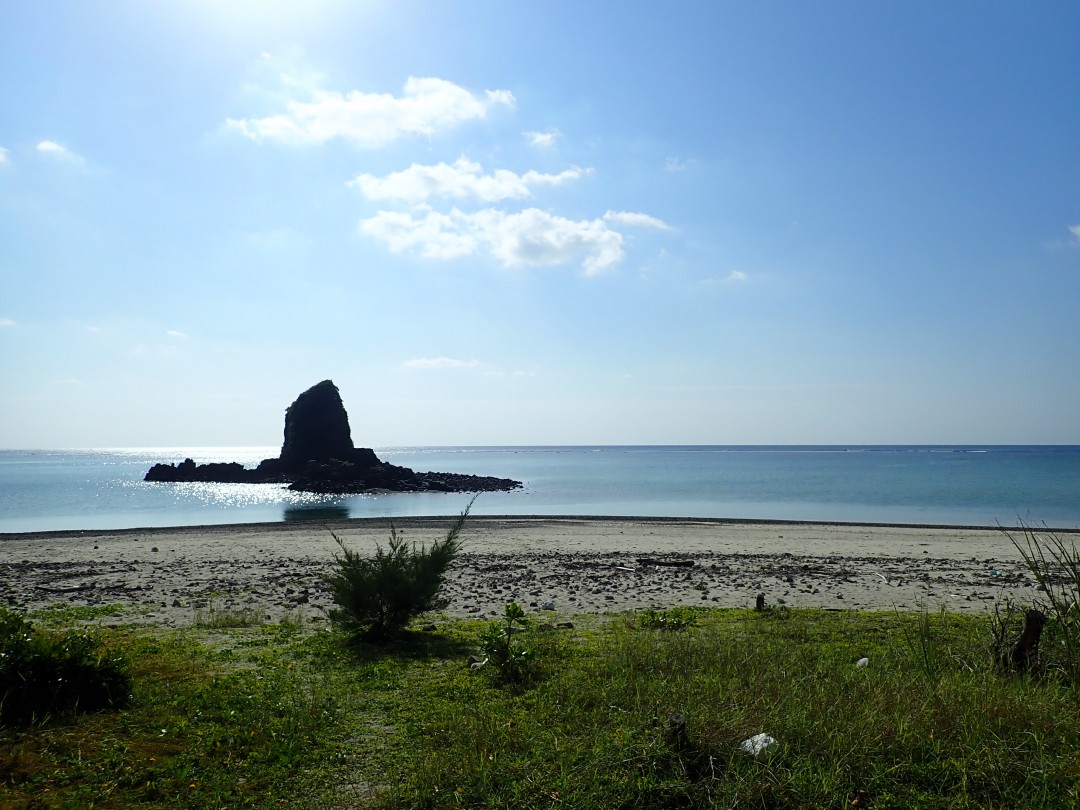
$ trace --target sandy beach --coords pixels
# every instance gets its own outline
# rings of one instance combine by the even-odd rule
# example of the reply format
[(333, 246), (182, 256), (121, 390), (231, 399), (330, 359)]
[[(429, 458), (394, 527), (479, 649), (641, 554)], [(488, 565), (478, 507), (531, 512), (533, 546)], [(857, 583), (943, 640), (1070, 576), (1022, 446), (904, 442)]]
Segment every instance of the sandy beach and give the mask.
[[(1010, 539), (999, 529), (765, 522), (761, 523), (689, 519), (546, 517), (472, 517), (463, 534), (465, 552), (448, 575), (449, 615), (483, 617), (499, 614), (509, 600), (550, 618), (681, 605), (752, 607), (761, 592), (768, 604), (833, 609), (922, 609), (983, 613), (1008, 596), (1024, 604), (1039, 595)], [(321, 580), (339, 551), (330, 530), (356, 551), (372, 550), (389, 539), (389, 522), (383, 518), (319, 524), (289, 523), (0, 535), (0, 600), (17, 609), (35, 609), (54, 604), (97, 605), (120, 603), (131, 606), (117, 621), (151, 622), (171, 626), (192, 623), (197, 608), (250, 608), (270, 622), (287, 615), (322, 621), (329, 602)], [(444, 535), (451, 518), (396, 519), (397, 532), (413, 543), (428, 543)]]

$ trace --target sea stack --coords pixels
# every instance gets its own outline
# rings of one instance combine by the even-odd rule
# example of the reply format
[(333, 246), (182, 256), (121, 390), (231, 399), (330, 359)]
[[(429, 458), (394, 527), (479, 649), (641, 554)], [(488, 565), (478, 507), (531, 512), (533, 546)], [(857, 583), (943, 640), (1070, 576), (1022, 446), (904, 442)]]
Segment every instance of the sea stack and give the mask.
[(354, 449), (348, 417), (336, 385), (330, 380), (324, 380), (300, 394), (285, 412), (284, 440), (279, 460), (286, 469), (300, 470), (310, 461), (326, 463), (333, 459), (348, 460)]
[(286, 483), (294, 490), (341, 494), (386, 491), (408, 492), (416, 491), (467, 492), (512, 490), (521, 487), (521, 482), (510, 479), (447, 473), (417, 473), (410, 469), (380, 461), (372, 449), (354, 447), (348, 417), (338, 389), (331, 380), (324, 380), (300, 394), (286, 410), (283, 445), (279, 458), (264, 460), (252, 471), (237, 463), (216, 463), (199, 465), (189, 458), (178, 464), (157, 464), (150, 469), (143, 480), (150, 482), (171, 483), (179, 482)]

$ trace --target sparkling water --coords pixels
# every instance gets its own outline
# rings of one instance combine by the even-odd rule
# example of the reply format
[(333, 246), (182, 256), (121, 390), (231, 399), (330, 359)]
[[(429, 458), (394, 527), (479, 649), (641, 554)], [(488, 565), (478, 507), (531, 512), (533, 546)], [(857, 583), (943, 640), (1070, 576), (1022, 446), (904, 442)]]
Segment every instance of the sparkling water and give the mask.
[[(380, 459), (422, 471), (455, 472), (513, 478), (524, 482), (522, 491), (481, 494), (473, 508), (474, 514), (696, 517), (994, 526), (1026, 523), (1064, 528), (1080, 528), (1080, 446), (753, 446), (576, 446), (568, 447), (376, 447)], [(249, 467), (278, 454), (277, 447), (244, 448), (158, 448), (43, 451), (0, 451), (0, 532), (94, 529), (457, 514), (472, 497), (464, 494), (416, 493), (340, 496), (290, 492), (284, 485), (144, 483), (141, 479), (152, 464), (192, 458), (200, 463), (238, 461)]]

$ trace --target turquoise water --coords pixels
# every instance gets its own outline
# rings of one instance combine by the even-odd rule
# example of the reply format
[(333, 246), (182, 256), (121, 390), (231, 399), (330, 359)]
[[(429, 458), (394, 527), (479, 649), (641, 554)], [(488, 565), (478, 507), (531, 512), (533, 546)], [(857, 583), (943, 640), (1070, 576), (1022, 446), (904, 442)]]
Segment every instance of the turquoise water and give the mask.
[[(569, 447), (481, 447), (375, 448), (381, 459), (422, 471), (458, 472), (514, 478), (525, 482), (523, 491), (482, 494), (474, 506), (475, 514), (660, 516), (967, 525), (1015, 525), (1018, 520), (1064, 528), (1080, 528), (1080, 446), (915, 447), (911, 446), (777, 447), (650, 446), (634, 447)], [(408, 494), (325, 496), (291, 492), (279, 485), (147, 484), (140, 479), (152, 464), (194, 458), (197, 462), (239, 461), (249, 466), (278, 453), (277, 447), (246, 448), (160, 448), (41, 451), (0, 451), (0, 533), (70, 529), (99, 529), (387, 516), (456, 515), (470, 499), (466, 494)]]

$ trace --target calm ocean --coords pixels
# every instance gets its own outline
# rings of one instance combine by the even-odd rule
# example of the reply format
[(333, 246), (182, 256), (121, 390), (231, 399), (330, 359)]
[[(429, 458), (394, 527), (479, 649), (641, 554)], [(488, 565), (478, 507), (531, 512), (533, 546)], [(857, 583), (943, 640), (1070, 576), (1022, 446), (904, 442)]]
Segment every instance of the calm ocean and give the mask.
[[(1062, 528), (1080, 528), (1080, 446), (845, 446), (841, 447), (575, 446), (571, 447), (459, 447), (375, 448), (381, 459), (422, 471), (457, 472), (515, 478), (526, 484), (520, 492), (483, 494), (474, 505), (474, 514), (656, 516), (967, 525), (1015, 525), (1018, 520)], [(42, 451), (0, 451), (0, 532), (194, 525), (390, 516), (447, 515), (459, 513), (470, 497), (458, 494), (409, 494), (328, 496), (294, 493), (279, 485), (147, 484), (141, 479), (151, 464), (192, 458), (199, 462), (239, 461), (248, 466), (278, 454), (278, 447), (255, 448), (161, 448)]]

